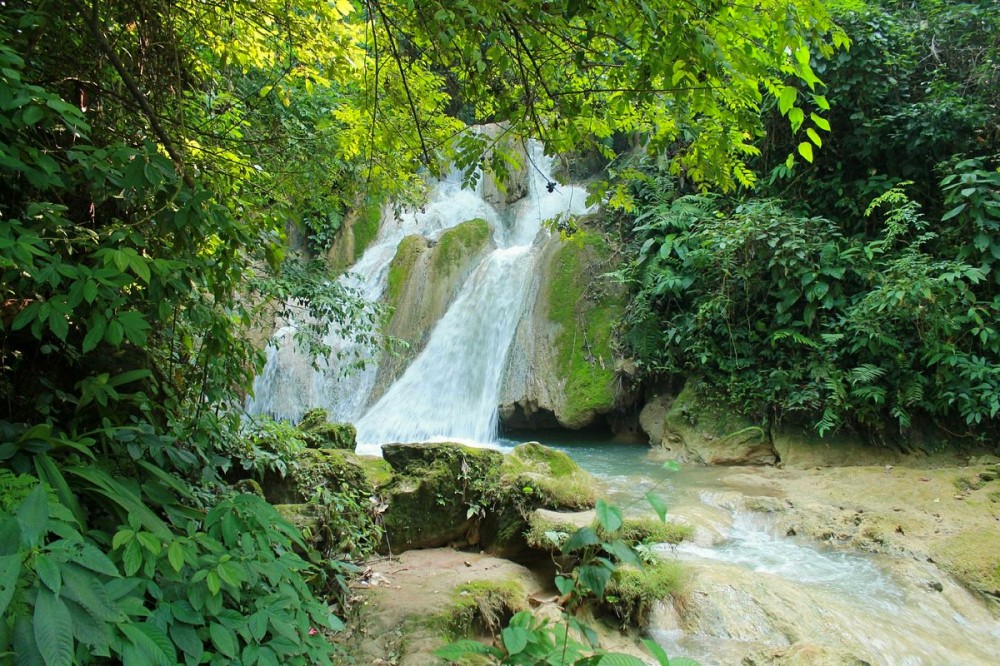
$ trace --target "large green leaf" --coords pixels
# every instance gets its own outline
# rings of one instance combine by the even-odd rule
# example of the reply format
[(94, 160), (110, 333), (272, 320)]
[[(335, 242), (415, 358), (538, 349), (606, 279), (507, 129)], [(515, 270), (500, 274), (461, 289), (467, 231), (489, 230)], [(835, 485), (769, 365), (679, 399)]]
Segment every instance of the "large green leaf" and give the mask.
[(596, 512), (597, 518), (601, 526), (606, 532), (611, 533), (615, 532), (622, 526), (623, 522), (622, 513), (620, 508), (609, 504), (603, 499), (599, 499), (596, 504)]
[(96, 573), (80, 567), (71, 563), (66, 563), (61, 568), (63, 584), (63, 595), (85, 608), (97, 619), (109, 622), (122, 622), (126, 619), (125, 615), (115, 602), (111, 600), (101, 580)]
[(599, 598), (603, 597), (604, 591), (611, 577), (611, 570), (605, 566), (595, 565), (579, 566), (578, 574), (580, 582), (592, 591)]
[(510, 655), (515, 655), (520, 653), (524, 650), (528, 643), (530, 636), (529, 632), (525, 628), (514, 626), (509, 626), (504, 628), (501, 635), (504, 646)]
[(647, 492), (645, 496), (648, 502), (657, 514), (661, 521), (665, 521), (668, 507), (664, 499), (660, 496), (652, 492)]
[(15, 554), (0, 557), (0, 617), (6, 617), (6, 610), (16, 590), (16, 586), (20, 575), (22, 558), (21, 554)]
[(17, 521), (20, 529), (22, 542), (30, 548), (38, 546), (43, 536), (48, 530), (49, 511), (47, 490), (43, 484), (38, 484), (23, 501), (16, 512)]
[(597, 545), (600, 541), (597, 535), (591, 527), (582, 527), (572, 534), (563, 546), (562, 551), (564, 554), (568, 554), (588, 546)]
[(34, 455), (35, 468), (39, 478), (54, 489), (60, 502), (71, 511), (81, 529), (86, 527), (86, 517), (75, 495), (69, 487), (64, 477), (52, 459), (44, 453)]
[(121, 483), (102, 470), (92, 467), (73, 467), (65, 469), (67, 473), (74, 475), (92, 484), (92, 490), (124, 510), (123, 518), (135, 517), (145, 527), (163, 541), (169, 541), (173, 535), (167, 524), (154, 513), (140, 498)]
[(35, 640), (46, 666), (71, 666), (73, 662), (73, 634), (72, 619), (66, 605), (47, 588), (39, 588), (36, 598), (33, 619)]

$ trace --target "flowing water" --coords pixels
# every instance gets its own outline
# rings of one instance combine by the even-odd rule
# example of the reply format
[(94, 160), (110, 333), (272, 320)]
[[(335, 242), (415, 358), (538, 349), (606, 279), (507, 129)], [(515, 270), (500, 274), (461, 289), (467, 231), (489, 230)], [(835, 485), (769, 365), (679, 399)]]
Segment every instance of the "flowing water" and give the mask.
[[(871, 664), (916, 666), (1000, 664), (1000, 627), (981, 603), (927, 563), (861, 556), (832, 548), (823, 548), (777, 533), (770, 517), (731, 509), (732, 488), (720, 484), (718, 469), (686, 469), (671, 474), (647, 459), (648, 447), (611, 443), (605, 436), (586, 443), (587, 436), (576, 434), (567, 441), (544, 441), (562, 448), (605, 483), (615, 503), (635, 512), (645, 505), (644, 494), (651, 489), (669, 500), (671, 514), (698, 526), (695, 540), (663, 554), (684, 560), (693, 573), (685, 608), (661, 607), (650, 632), (672, 654), (687, 654), (709, 664), (741, 664), (751, 654), (756, 663), (769, 663), (774, 654), (800, 654), (799, 664), (818, 663), (826, 649), (833, 655), (852, 654)], [(344, 377), (336, 356), (316, 370), (291, 344), (296, 322), (285, 322), (268, 348), (268, 362), (246, 407), (250, 412), (297, 420), (308, 407), (326, 407), (335, 419), (356, 422), (360, 453), (379, 453), (380, 443), (448, 439), (504, 448), (517, 442), (497, 438), (497, 409), (503, 370), (517, 325), (529, 306), (532, 272), (545, 233), (542, 221), (586, 211), (584, 190), (562, 186), (548, 193), (548, 163), (537, 144), (528, 151), (534, 166), (526, 199), (502, 216), (477, 193), (461, 189), (457, 176), (437, 184), (425, 209), (396, 215), (386, 212), (379, 236), (346, 279), (374, 302), (386, 289), (388, 267), (403, 236), (416, 233), (433, 240), (446, 229), (478, 216), (491, 223), (497, 248), (472, 273), (420, 354), (375, 405), (369, 405), (378, 360), (370, 357), (365, 370)], [(357, 352), (331, 328), (326, 341), (340, 353)], [(941, 580), (943, 591), (928, 590), (926, 579)]]
[[(394, 441), (456, 440), (485, 446), (497, 443), (498, 408), (503, 369), (516, 328), (527, 308), (538, 250), (548, 235), (542, 223), (587, 212), (585, 189), (572, 186), (549, 187), (552, 158), (545, 156), (541, 144), (530, 142), (526, 150), (529, 162), (528, 195), (503, 216), (483, 198), (482, 191), (463, 190), (459, 173), (433, 185), (429, 201), (420, 211), (384, 214), (378, 238), (343, 279), (375, 302), (386, 290), (388, 270), (401, 239), (415, 233), (434, 240), (447, 229), (477, 217), (489, 221), (497, 248), (474, 270), (449, 309), (435, 327), (425, 348), (374, 406), (369, 404), (379, 364), (366, 350), (354, 348), (332, 327), (325, 340), (335, 352), (316, 369), (292, 342), (296, 322), (288, 322), (278, 330), (267, 349), (267, 364), (254, 383), (253, 393), (246, 406), (248, 412), (297, 421), (309, 407), (325, 407), (334, 420), (354, 422), (358, 429), (359, 453), (379, 453), (379, 444)], [(361, 357), (365, 368), (345, 374), (337, 356)]]
[[(667, 499), (672, 515), (698, 526), (695, 539), (676, 548), (662, 546), (663, 556), (680, 558), (693, 575), (682, 614), (667, 606), (654, 615), (651, 634), (670, 654), (692, 656), (706, 666), (740, 664), (748, 654), (766, 662), (766, 655), (817, 647), (839, 656), (850, 654), (872, 664), (891, 666), (1000, 665), (1000, 625), (977, 599), (927, 562), (854, 554), (841, 548), (820, 546), (779, 533), (770, 514), (732, 510), (734, 488), (720, 482), (725, 469), (683, 468), (675, 473), (648, 459), (648, 447), (612, 443), (598, 438), (586, 443), (580, 437), (546, 442), (568, 452), (582, 466), (604, 482), (613, 501), (631, 511), (650, 511), (644, 493), (652, 491)], [(819, 653), (804, 651), (802, 664), (842, 662), (820, 660)], [(943, 583), (941, 592), (928, 588), (929, 579)]]

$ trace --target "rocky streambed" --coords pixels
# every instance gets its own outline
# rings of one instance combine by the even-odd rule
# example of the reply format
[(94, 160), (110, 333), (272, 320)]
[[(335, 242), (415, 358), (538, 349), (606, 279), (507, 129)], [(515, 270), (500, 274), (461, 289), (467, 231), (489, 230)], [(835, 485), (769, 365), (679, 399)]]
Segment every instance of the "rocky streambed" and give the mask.
[[(685, 467), (671, 473), (650, 457), (648, 447), (603, 443), (588, 446), (566, 446), (565, 450), (596, 478), (601, 491), (635, 518), (649, 510), (642, 496), (650, 489), (668, 498), (671, 521), (693, 527), (693, 534), (684, 544), (658, 546), (661, 557), (681, 565), (683, 582), (657, 606), (641, 627), (622, 630), (613, 614), (591, 618), (607, 645), (639, 655), (638, 635), (651, 635), (672, 654), (693, 656), (705, 664), (913, 664), (1000, 664), (1000, 619), (997, 602), (1000, 559), (1000, 482), (994, 480), (991, 458), (958, 467), (953, 460), (911, 461), (911, 465), (778, 469), (774, 467)], [(468, 632), (486, 641), (506, 615), (525, 608), (558, 619), (550, 558), (532, 559), (522, 547), (502, 552), (487, 540), (480, 543), (458, 542), (458, 548), (411, 551), (374, 562), (359, 594), (363, 618), (354, 639), (368, 657), (401, 664), (441, 664), (431, 653), (448, 637)], [(565, 521), (588, 521), (587, 515), (561, 508)]]

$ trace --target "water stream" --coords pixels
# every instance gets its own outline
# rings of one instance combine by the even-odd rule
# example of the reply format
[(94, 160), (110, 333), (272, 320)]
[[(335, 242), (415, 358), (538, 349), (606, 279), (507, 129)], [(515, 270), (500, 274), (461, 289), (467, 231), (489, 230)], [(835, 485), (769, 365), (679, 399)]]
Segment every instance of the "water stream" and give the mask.
[[(684, 608), (662, 607), (650, 631), (672, 654), (687, 654), (707, 664), (770, 663), (768, 655), (802, 652), (798, 663), (845, 663), (829, 656), (852, 654), (871, 664), (916, 666), (1000, 664), (1000, 627), (980, 602), (927, 563), (862, 556), (833, 548), (825, 548), (777, 533), (769, 516), (732, 510), (718, 499), (735, 490), (719, 482), (720, 470), (690, 468), (671, 474), (647, 459), (648, 448), (577, 434), (562, 442), (550, 436), (542, 442), (561, 447), (605, 483), (614, 502), (634, 512), (645, 506), (644, 493), (651, 488), (669, 500), (672, 515), (699, 526), (695, 540), (663, 555), (682, 558), (693, 573)], [(528, 150), (533, 164), (527, 198), (503, 216), (477, 193), (461, 189), (457, 175), (435, 185), (425, 208), (396, 215), (386, 212), (378, 237), (346, 278), (375, 301), (386, 289), (388, 267), (403, 236), (416, 233), (431, 239), (462, 222), (479, 217), (491, 223), (497, 248), (475, 268), (419, 355), (373, 406), (370, 398), (377, 371), (377, 359), (369, 359), (366, 370), (344, 377), (335, 357), (317, 370), (289, 343), (297, 323), (286, 321), (268, 348), (268, 362), (246, 407), (250, 412), (297, 420), (308, 407), (325, 407), (335, 419), (356, 422), (360, 453), (379, 453), (379, 444), (395, 441), (460, 440), (478, 445), (506, 447), (517, 442), (497, 438), (497, 411), (503, 370), (517, 325), (529, 306), (532, 272), (544, 237), (543, 220), (585, 212), (585, 191), (572, 186), (547, 190), (549, 162), (537, 144)], [(326, 340), (337, 351), (351, 351), (333, 329)], [(926, 587), (928, 577), (943, 580), (940, 592)]]
[[(771, 515), (730, 509), (734, 488), (719, 481), (726, 469), (685, 468), (673, 473), (647, 458), (648, 448), (576, 437), (546, 442), (563, 449), (605, 484), (612, 500), (631, 511), (650, 511), (643, 497), (650, 489), (667, 499), (673, 516), (698, 526), (695, 539), (676, 548), (662, 546), (662, 556), (680, 558), (692, 574), (682, 613), (667, 605), (654, 615), (651, 634), (670, 654), (692, 656), (706, 666), (740, 664), (748, 654), (764, 661), (768, 655), (803, 650), (802, 664), (835, 662), (848, 653), (871, 664), (890, 666), (1000, 665), (1000, 625), (980, 601), (927, 562), (853, 553), (843, 548), (822, 546), (778, 532)], [(821, 649), (837, 656), (831, 661), (821, 661)], [(943, 584), (940, 592), (927, 586), (929, 579)]]

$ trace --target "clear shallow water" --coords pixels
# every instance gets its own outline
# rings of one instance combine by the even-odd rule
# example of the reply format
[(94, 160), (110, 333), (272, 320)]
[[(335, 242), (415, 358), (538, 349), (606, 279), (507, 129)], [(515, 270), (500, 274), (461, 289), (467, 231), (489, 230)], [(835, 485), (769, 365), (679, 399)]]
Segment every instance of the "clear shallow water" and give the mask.
[[(685, 654), (699, 659), (704, 666), (738, 664), (750, 653), (760, 658), (810, 649), (831, 650), (830, 654), (853, 655), (873, 664), (891, 666), (1000, 665), (1000, 626), (980, 602), (928, 563), (859, 554), (780, 534), (769, 514), (730, 510), (734, 489), (720, 482), (727, 470), (698, 467), (670, 471), (648, 457), (648, 446), (612, 443), (602, 434), (535, 433), (537, 440), (564, 451), (605, 485), (610, 499), (630, 512), (649, 511), (644, 495), (651, 490), (665, 499), (672, 510), (711, 535), (674, 548), (662, 546), (663, 556), (683, 559), (693, 575), (684, 615), (666, 607), (655, 618), (649, 632), (673, 655)], [(927, 579), (944, 582), (944, 593), (929, 590)], [(815, 655), (793, 663), (807, 664), (822, 658), (822, 652)]]

